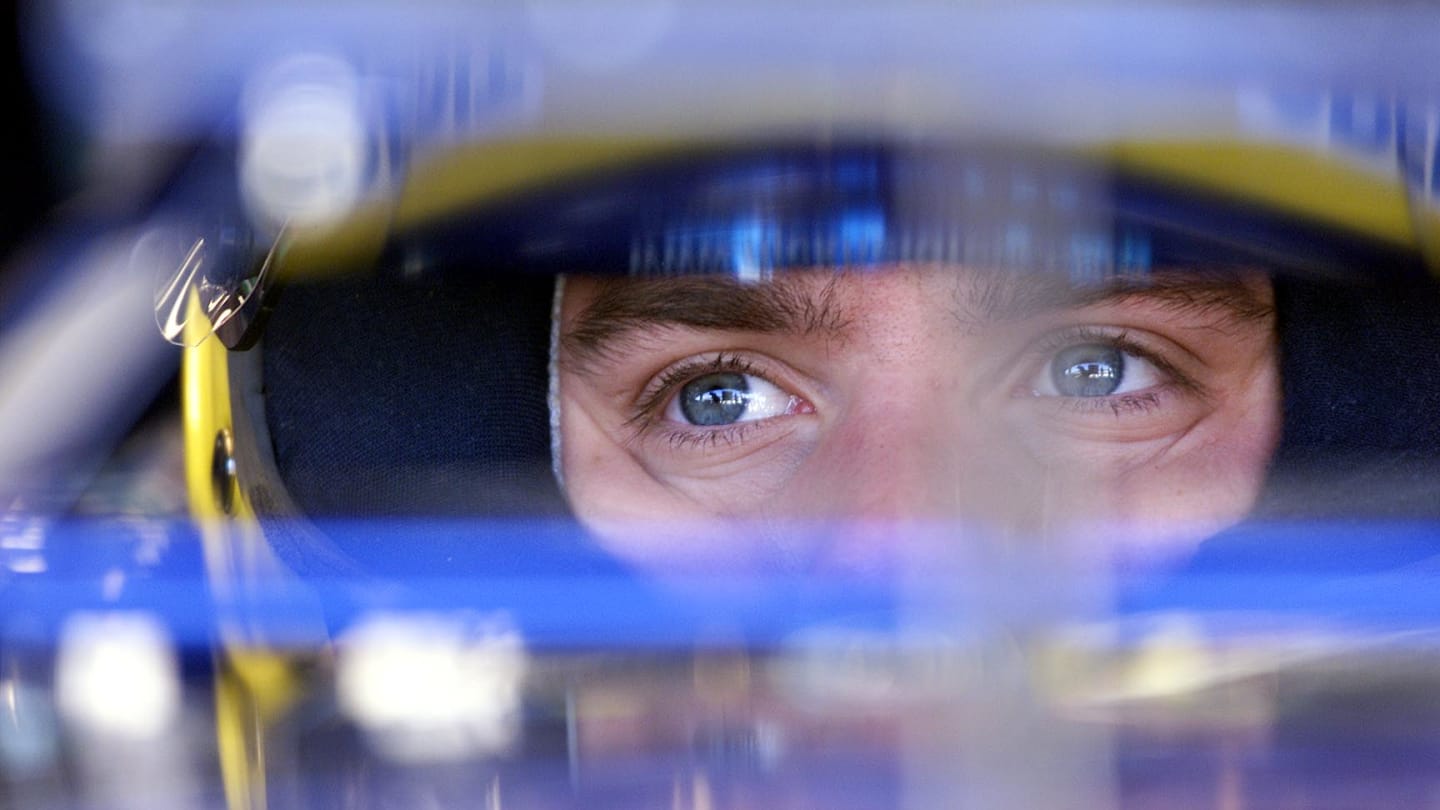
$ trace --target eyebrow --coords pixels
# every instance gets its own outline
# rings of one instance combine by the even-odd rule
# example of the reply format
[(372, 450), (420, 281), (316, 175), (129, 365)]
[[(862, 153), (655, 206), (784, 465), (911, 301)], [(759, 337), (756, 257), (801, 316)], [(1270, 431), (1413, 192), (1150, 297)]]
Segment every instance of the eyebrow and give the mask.
[[(967, 329), (974, 330), (1002, 321), (1018, 321), (1060, 309), (1080, 309), (1102, 305), (1123, 305), (1142, 301), (1170, 314), (1215, 318), (1214, 327), (1262, 320), (1273, 314), (1273, 305), (1243, 280), (1247, 271), (1201, 271), (1176, 269), (1142, 276), (1114, 277), (1103, 281), (1076, 285), (1061, 277), (988, 272), (976, 274), (972, 284), (957, 286), (954, 303), (955, 318)], [(1259, 271), (1248, 271), (1249, 275), (1259, 275)]]
[(676, 326), (705, 330), (836, 337), (843, 335), (851, 324), (848, 312), (839, 302), (835, 291), (838, 273), (821, 286), (798, 276), (779, 276), (761, 284), (745, 283), (724, 276), (644, 279), (617, 279), (604, 282), (596, 296), (561, 339), (565, 356), (582, 363), (604, 355), (634, 336), (659, 327)]
[[(579, 368), (624, 346), (626, 342), (658, 328), (679, 326), (699, 330), (809, 336), (843, 337), (854, 319), (835, 291), (842, 274), (836, 273), (821, 286), (805, 275), (779, 276), (760, 284), (741, 282), (726, 276), (607, 280), (561, 339), (562, 357)], [(1022, 320), (1052, 311), (1143, 301), (1172, 314), (1215, 318), (1214, 328), (1265, 319), (1274, 308), (1245, 283), (1240, 272), (1177, 270), (1130, 278), (1123, 277), (1077, 286), (1064, 277), (1017, 274), (1013, 272), (976, 272), (971, 283), (957, 284), (951, 313), (966, 331), (977, 331), (996, 323)]]

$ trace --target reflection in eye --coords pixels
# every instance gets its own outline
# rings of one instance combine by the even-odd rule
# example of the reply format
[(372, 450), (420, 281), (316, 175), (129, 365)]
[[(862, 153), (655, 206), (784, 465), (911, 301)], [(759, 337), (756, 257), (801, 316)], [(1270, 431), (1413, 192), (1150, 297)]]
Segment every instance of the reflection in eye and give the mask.
[(735, 372), (716, 372), (700, 376), (684, 384), (666, 408), (666, 417), (672, 420), (698, 426), (722, 426), (744, 421), (755, 421), (789, 413), (796, 398), (759, 376)]
[(1106, 396), (1115, 392), (1122, 382), (1125, 366), (1123, 353), (1110, 346), (1089, 344), (1071, 347), (1062, 351), (1052, 360), (1050, 368), (1052, 382), (1059, 393), (1066, 396)]
[(1065, 348), (1057, 352), (1050, 361), (1047, 371), (1037, 383), (1035, 393), (1042, 396), (1079, 397), (1091, 398), (1130, 393), (1146, 389), (1160, 383), (1160, 374), (1151, 362), (1118, 346), (1099, 343), (1086, 343)]

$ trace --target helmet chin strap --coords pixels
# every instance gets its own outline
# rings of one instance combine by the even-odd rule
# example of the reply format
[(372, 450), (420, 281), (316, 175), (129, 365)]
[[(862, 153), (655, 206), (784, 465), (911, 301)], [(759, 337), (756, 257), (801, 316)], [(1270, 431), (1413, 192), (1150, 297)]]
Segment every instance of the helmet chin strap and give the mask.
[(566, 276), (562, 274), (556, 274), (552, 299), (547, 367), (548, 381), (547, 401), (549, 413), (551, 464), (553, 476), (562, 494), (565, 494), (565, 484), (562, 464), (562, 442), (560, 418), (559, 361), (559, 349), (561, 329), (561, 317)]

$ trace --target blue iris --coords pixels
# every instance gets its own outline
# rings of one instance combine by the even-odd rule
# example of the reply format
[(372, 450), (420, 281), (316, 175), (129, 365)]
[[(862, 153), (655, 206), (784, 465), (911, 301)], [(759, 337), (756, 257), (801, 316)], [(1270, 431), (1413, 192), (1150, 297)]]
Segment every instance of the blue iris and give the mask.
[(1085, 344), (1067, 348), (1057, 354), (1050, 364), (1051, 379), (1059, 395), (1075, 397), (1099, 397), (1111, 395), (1120, 387), (1124, 373), (1124, 355), (1118, 348), (1101, 344)]
[(733, 424), (742, 418), (749, 403), (749, 385), (744, 374), (720, 372), (699, 377), (684, 385), (679, 394), (680, 409), (690, 423), (699, 426), (712, 426)]

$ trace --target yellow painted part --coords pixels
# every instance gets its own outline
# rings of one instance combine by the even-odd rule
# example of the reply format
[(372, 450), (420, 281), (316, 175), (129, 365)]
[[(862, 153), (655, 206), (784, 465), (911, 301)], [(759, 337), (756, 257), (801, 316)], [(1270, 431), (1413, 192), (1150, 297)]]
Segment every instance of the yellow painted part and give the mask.
[(244, 686), (222, 669), (216, 676), (216, 725), (217, 743), (227, 807), (236, 810), (264, 807), (264, 788), (263, 755), (257, 745), (262, 736), (252, 722), (255, 715), (248, 709)]
[(390, 234), (393, 211), (390, 203), (385, 201), (368, 204), (339, 224), (286, 234), (276, 258), (277, 266), (275, 271), (281, 279), (312, 278), (341, 275), (373, 264)]
[(266, 806), (266, 729), (292, 705), (299, 692), (299, 685), (293, 669), (285, 658), (278, 654), (229, 649), (225, 653), (216, 679), (217, 725), (217, 740), (228, 807), (234, 810), (263, 810)]
[(467, 206), (538, 186), (563, 178), (626, 165), (642, 158), (660, 157), (700, 146), (699, 142), (670, 139), (616, 138), (572, 138), (485, 143), (448, 154), (441, 160), (421, 164), (412, 170), (396, 212), (396, 225), (403, 229)]
[[(229, 575), (225, 545), (228, 533), (224, 524), (226, 518), (215, 499), (211, 477), (215, 440), (220, 431), (231, 429), (226, 350), (222, 343), (212, 335), (200, 336), (199, 331), (209, 332), (208, 323), (201, 310), (197, 295), (192, 293), (185, 327), (186, 347), (182, 356), (181, 382), (186, 481), (191, 513), (200, 525), (207, 572), (212, 583), (225, 583)], [(243, 686), (227, 676), (222, 665), (216, 681), (216, 715), (217, 743), (227, 806), (233, 809), (263, 807), (263, 772), (250, 741), (256, 738), (243, 695)], [(248, 509), (240, 497), (236, 502), (237, 509)], [(251, 776), (258, 771), (261, 781), (257, 783)]]
[(1388, 180), (1321, 153), (1279, 145), (1244, 142), (1210, 141), (1186, 142), (1124, 142), (1101, 151), (1120, 168), (1295, 215), (1308, 220), (1360, 232), (1385, 241), (1405, 245), (1415, 245), (1415, 233), (1403, 186), (1394, 177)]
[[(231, 570), (232, 544), (240, 538), (239, 522), (254, 523), (254, 512), (240, 491), (234, 492), (232, 514), (224, 515), (215, 497), (211, 475), (217, 434), (232, 428), (226, 349), (218, 338), (203, 335), (209, 330), (196, 296), (192, 293), (186, 330), (187, 346), (182, 356), (182, 410), (186, 477), (191, 513), (200, 526), (208, 577), (222, 597), (237, 572)], [(264, 757), (264, 730), (269, 721), (290, 706), (299, 690), (293, 673), (279, 656), (222, 648), (216, 686), (217, 743), (227, 803), (230, 808), (265, 808)]]
[(1440, 275), (1440, 211), (1431, 206), (1425, 206), (1421, 215), (1416, 220), (1417, 240), (1421, 249), (1429, 259), (1429, 266), (1432, 274)]
[(281, 653), (261, 650), (247, 650), (231, 648), (226, 654), (227, 662), (247, 689), (257, 712), (264, 721), (274, 719), (290, 708), (298, 694), (298, 682), (289, 657)]
[[(191, 292), (184, 337), (187, 347), (182, 356), (181, 380), (182, 384), (185, 473), (191, 514), (198, 521), (209, 522), (226, 518), (215, 499), (211, 479), (214, 447), (218, 433), (231, 428), (226, 349), (219, 339), (210, 334), (209, 322), (198, 303), (198, 294)], [(243, 497), (235, 500), (237, 516), (254, 517)], [(212, 550), (207, 542), (207, 566), (215, 562), (209, 557)]]
[(372, 203), (339, 224), (290, 234), (279, 258), (277, 273), (284, 279), (313, 278), (340, 275), (370, 266), (393, 231), (411, 227), (471, 206), (563, 178), (622, 166), (642, 158), (662, 156), (697, 146), (698, 142), (652, 139), (584, 139), (578, 138), (485, 143), (448, 152), (442, 158), (413, 166), (398, 200), (393, 203)]

